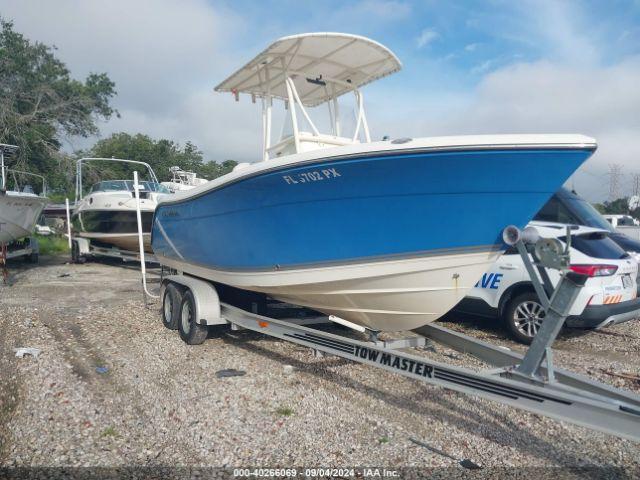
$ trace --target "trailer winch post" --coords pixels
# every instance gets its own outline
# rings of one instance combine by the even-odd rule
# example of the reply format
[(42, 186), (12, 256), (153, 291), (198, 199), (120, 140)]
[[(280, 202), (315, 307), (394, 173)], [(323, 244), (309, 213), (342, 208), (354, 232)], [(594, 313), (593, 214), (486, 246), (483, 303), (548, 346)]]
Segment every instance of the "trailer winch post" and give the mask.
[(552, 359), (548, 353), (552, 344), (561, 330), (572, 306), (586, 280), (586, 276), (570, 272), (565, 272), (561, 279), (547, 308), (541, 327), (535, 336), (521, 364), (517, 367), (516, 372), (525, 376), (534, 377), (539, 375), (539, 369), (546, 356), (548, 366), (547, 370), (552, 372)]
[[(568, 227), (564, 249), (558, 239), (541, 239), (534, 227), (527, 227), (523, 232), (513, 226), (508, 226), (503, 233), (503, 239), (508, 245), (515, 246), (523, 261), (537, 295), (545, 311), (545, 315), (542, 325), (522, 361), (512, 372), (535, 380), (541, 380), (541, 367), (546, 357), (548, 382), (554, 380), (551, 350), (551, 346), (562, 328), (572, 306), (586, 281), (586, 276), (573, 272), (569, 269), (570, 260), (571, 231)], [(545, 268), (559, 269), (561, 277), (557, 287), (553, 287)], [(551, 298), (547, 295), (551, 291)]]

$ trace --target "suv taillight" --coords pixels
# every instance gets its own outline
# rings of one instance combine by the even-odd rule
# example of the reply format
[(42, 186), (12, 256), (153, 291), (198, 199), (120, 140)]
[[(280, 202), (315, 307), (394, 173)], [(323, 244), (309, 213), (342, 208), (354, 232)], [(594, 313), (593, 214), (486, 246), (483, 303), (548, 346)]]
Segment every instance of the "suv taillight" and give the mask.
[(570, 268), (574, 272), (592, 277), (611, 276), (615, 274), (618, 268), (617, 266), (613, 265), (590, 265), (580, 264), (578, 265), (571, 265)]

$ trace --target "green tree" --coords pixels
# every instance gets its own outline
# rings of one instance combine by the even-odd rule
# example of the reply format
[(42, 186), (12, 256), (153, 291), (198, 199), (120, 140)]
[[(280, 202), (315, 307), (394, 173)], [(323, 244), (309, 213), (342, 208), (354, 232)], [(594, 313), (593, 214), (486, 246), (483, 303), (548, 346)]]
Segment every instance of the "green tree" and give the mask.
[(61, 152), (62, 139), (66, 136), (88, 136), (98, 133), (97, 119), (106, 119), (118, 114), (110, 105), (110, 100), (115, 94), (115, 85), (105, 73), (92, 73), (83, 81), (72, 79), (68, 68), (54, 54), (55, 48), (38, 42), (32, 42), (14, 30), (12, 22), (0, 18), (0, 142), (14, 144), (20, 147), (17, 157), (17, 168), (37, 172), (47, 176), (50, 184), (55, 188), (67, 190), (72, 183), (73, 174), (72, 161)]
[(628, 198), (624, 197), (625, 198), (621, 198), (611, 201), (605, 201), (603, 205), (605, 211), (602, 213), (609, 214), (629, 214)]
[[(146, 162), (153, 168), (160, 181), (170, 180), (171, 176), (169, 171), (170, 167), (177, 166), (187, 171), (196, 172), (200, 178), (212, 179), (231, 171), (236, 164), (234, 160), (227, 160), (221, 163), (204, 161), (202, 152), (192, 143), (188, 142), (182, 147), (176, 142), (165, 139), (154, 140), (147, 135), (141, 134), (131, 135), (123, 132), (113, 134), (109, 137), (98, 141), (86, 155), (98, 158), (119, 158)], [(133, 174), (133, 168), (120, 164), (99, 163), (95, 162), (86, 171), (86, 184), (100, 179), (131, 178)], [(143, 169), (137, 168), (141, 174)]]
[(600, 203), (598, 203), (592, 204), (597, 211), (602, 214), (606, 214), (607, 212), (606, 206), (604, 204)]

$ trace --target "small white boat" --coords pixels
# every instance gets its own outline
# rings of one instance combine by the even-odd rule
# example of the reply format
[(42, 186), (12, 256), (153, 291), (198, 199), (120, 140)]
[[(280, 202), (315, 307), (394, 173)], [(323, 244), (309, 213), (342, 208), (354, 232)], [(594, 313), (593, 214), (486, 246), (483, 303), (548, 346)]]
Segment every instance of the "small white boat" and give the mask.
[(202, 178), (198, 178), (195, 172), (186, 171), (177, 166), (169, 168), (173, 180), (165, 182), (161, 182), (161, 184), (169, 189), (173, 193), (180, 191), (189, 190), (200, 185), (206, 184), (209, 180)]
[[(6, 245), (33, 234), (37, 222), (48, 201), (46, 197), (46, 184), (43, 176), (13, 169), (8, 169), (5, 165), (5, 158), (9, 158), (19, 148), (12, 145), (0, 144), (0, 166), (2, 183), (0, 187), (0, 245)], [(35, 177), (42, 181), (42, 190), (40, 195), (36, 194), (29, 185), (20, 186), (18, 179), (27, 176)]]
[(140, 181), (140, 202), (144, 244), (146, 249), (150, 251), (150, 235), (152, 216), (160, 197), (170, 194), (169, 189), (159, 183), (151, 166), (144, 162), (111, 158), (83, 158), (77, 161), (75, 208), (72, 217), (72, 227), (74, 236), (87, 239), (95, 246), (109, 248), (113, 247), (130, 251), (138, 251), (138, 237), (135, 194), (133, 180), (105, 180), (95, 183), (85, 196), (83, 188), (83, 165), (92, 162), (110, 162), (144, 167), (148, 180)]

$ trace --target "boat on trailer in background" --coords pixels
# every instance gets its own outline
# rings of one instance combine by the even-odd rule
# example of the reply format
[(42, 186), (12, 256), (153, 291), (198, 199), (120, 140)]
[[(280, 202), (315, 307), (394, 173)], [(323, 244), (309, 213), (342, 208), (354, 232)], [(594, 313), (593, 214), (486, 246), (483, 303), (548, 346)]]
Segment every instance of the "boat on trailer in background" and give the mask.
[[(401, 70), (401, 63), (389, 49), (365, 37), (338, 33), (311, 33), (280, 38), (215, 88), (220, 92), (229, 92), (238, 100), (243, 93), (262, 104), (263, 150), (260, 161), (192, 189), (159, 199), (152, 226), (152, 249), (159, 262), (186, 274), (245, 290), (263, 293), (278, 300), (305, 306), (370, 329), (380, 331), (409, 330), (437, 320), (462, 299), (505, 248), (501, 235), (506, 224), (524, 227), (545, 202), (596, 149), (596, 141), (583, 135), (478, 135), (372, 141), (361, 87)], [(272, 142), (272, 109), (275, 101), (282, 101), (293, 130)], [(355, 107), (354, 130), (347, 133), (339, 101), (352, 93)], [(329, 114), (329, 132), (322, 133), (313, 119), (321, 106)]]
[(150, 250), (150, 232), (153, 213), (160, 198), (171, 193), (168, 188), (160, 184), (151, 166), (144, 162), (112, 158), (81, 158), (76, 163), (76, 185), (75, 200), (71, 222), (73, 232), (72, 253), (74, 261), (81, 261), (84, 255), (91, 253), (118, 256), (122, 256), (120, 251), (129, 252), (138, 252), (138, 236), (136, 204), (134, 185), (132, 179), (120, 180), (105, 180), (95, 183), (86, 194), (84, 193), (83, 176), (83, 166), (91, 162), (107, 162), (142, 168), (148, 180), (140, 181), (139, 191), (142, 226), (145, 250)]
[(189, 190), (200, 185), (206, 184), (208, 180), (204, 178), (198, 178), (197, 173), (184, 170), (178, 166), (172, 166), (169, 170), (172, 175), (171, 181), (161, 182), (161, 184), (169, 189), (171, 193), (175, 193), (177, 191)]
[[(10, 169), (5, 166), (5, 160), (17, 152), (18, 147), (13, 145), (0, 144), (0, 213), (0, 261), (4, 267), (7, 258), (29, 255), (32, 260), (37, 260), (38, 254), (37, 242), (32, 236), (37, 222), (44, 208), (48, 202), (46, 187), (46, 182), (43, 176), (33, 173), (14, 169)], [(18, 179), (26, 176), (37, 178), (42, 184), (40, 193), (36, 194), (31, 185), (20, 185)], [(13, 179), (12, 186), (9, 179)]]

